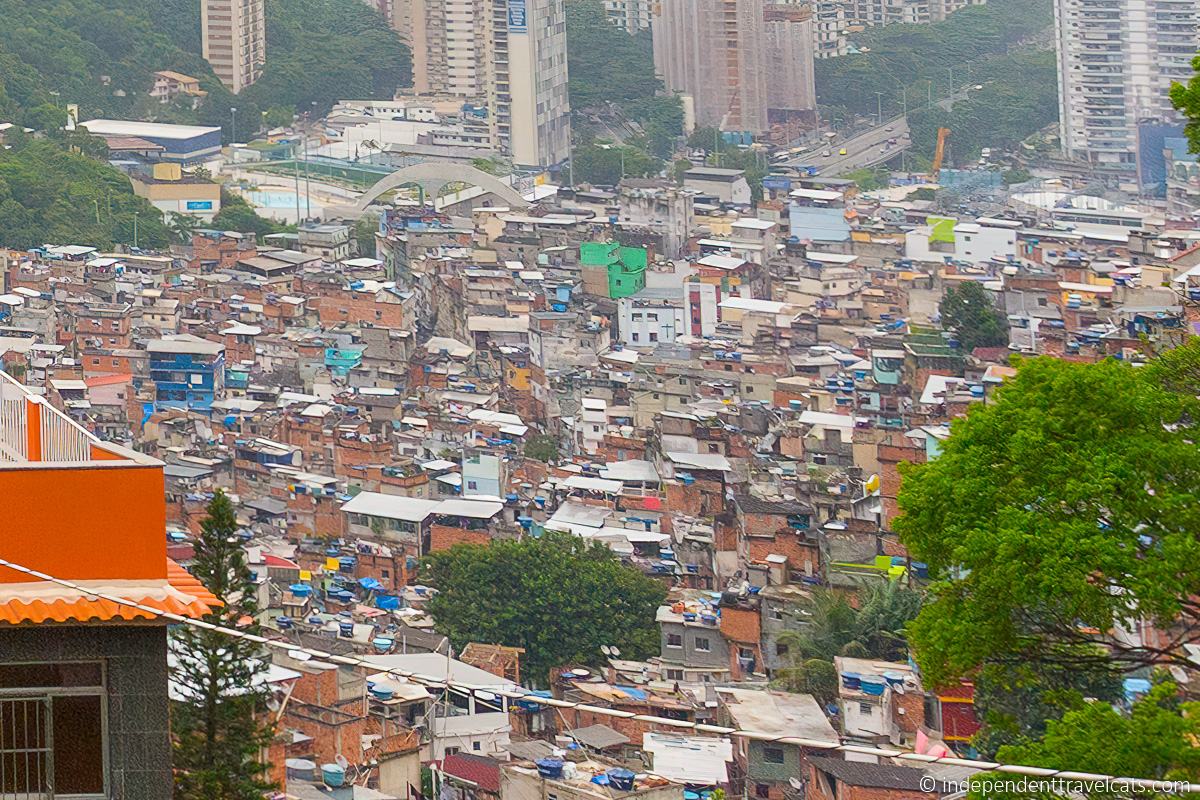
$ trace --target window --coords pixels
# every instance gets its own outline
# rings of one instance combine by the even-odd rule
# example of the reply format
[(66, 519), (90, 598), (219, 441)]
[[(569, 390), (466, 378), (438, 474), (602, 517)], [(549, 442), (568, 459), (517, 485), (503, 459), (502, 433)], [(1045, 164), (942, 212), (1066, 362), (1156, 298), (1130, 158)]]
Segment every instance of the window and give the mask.
[(390, 573), (388, 569), (384, 569), (382, 570), (381, 571), (381, 577), (386, 580), (390, 578)]
[(684, 678), (684, 674), (683, 670), (675, 669), (667, 669), (665, 672), (665, 676), (667, 680), (673, 680), (682, 681)]
[(738, 647), (738, 657), (742, 659), (753, 659), (755, 655), (754, 651), (750, 648), (742, 647)]
[(778, 642), (775, 649), (777, 656), (785, 656), (789, 651), (788, 645), (786, 643)]
[(101, 797), (105, 795), (104, 766), (106, 735), (103, 677), (100, 664), (91, 662), (67, 662), (58, 664), (0, 664), (0, 797), (77, 795), (81, 797)]
[(445, 748), (445, 755), (452, 755), (456, 754), (460, 752), (460, 748), (452, 746)]
[(469, 490), (478, 490), (477, 481), (470, 480), (466, 483)]
[(744, 386), (744, 390), (746, 394), (750, 394), (754, 393), (754, 386), (748, 384)]
[(782, 608), (776, 607), (771, 607), (769, 610), (769, 615), (770, 619), (777, 621), (782, 621), (784, 618), (784, 614)]
[(658, 321), (658, 313), (648, 313), (646, 318), (650, 321)]
[(719, 443), (708, 443), (708, 453), (720, 453)]
[(636, 332), (632, 332), (631, 337), (632, 341), (636, 342), (639, 341), (639, 334)]
[(671, 633), (667, 635), (667, 647), (680, 648), (683, 644), (682, 635)]
[(764, 763), (779, 764), (784, 764), (784, 752), (782, 748), (776, 747), (765, 747), (763, 751), (763, 759)]
[(478, 741), (474, 741), (472, 744), (472, 751), (481, 751), (481, 743)]
[(702, 652), (709, 652), (711, 648), (710, 640), (706, 637), (696, 637), (694, 641), (695, 650)]
[(658, 334), (654, 332), (650, 332), (648, 335), (649, 337), (649, 341), (654, 342), (658, 341)]
[(770, 788), (768, 784), (756, 783), (755, 786), (755, 797), (764, 800), (770, 796)]
[(859, 702), (859, 710), (860, 714), (867, 716), (871, 716), (873, 713), (874, 707), (871, 703)]

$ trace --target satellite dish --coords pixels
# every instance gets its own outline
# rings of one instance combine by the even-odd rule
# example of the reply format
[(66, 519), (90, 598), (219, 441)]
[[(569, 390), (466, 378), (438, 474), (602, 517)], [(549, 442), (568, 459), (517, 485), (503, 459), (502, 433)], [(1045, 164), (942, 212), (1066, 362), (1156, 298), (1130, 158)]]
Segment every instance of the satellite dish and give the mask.
[(607, 656), (612, 655), (612, 649), (607, 645), (601, 645), (600, 647), (601, 653)]
[(586, 677), (591, 674), (590, 670), (583, 668), (578, 668), (571, 670), (571, 674), (577, 677)]
[(615, 646), (611, 646), (610, 649), (611, 655), (614, 657), (620, 657), (621, 653), (619, 649)]

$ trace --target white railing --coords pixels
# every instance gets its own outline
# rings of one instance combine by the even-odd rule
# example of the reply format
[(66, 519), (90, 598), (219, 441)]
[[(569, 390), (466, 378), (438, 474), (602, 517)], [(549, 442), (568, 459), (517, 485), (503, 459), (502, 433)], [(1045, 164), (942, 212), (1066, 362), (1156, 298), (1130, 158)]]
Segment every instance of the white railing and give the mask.
[(42, 411), (40, 421), (42, 461), (91, 461), (91, 446), (93, 438), (87, 431), (65, 415), (45, 402), (41, 402)]
[[(96, 440), (91, 434), (57, 409), (4, 372), (0, 372), (0, 462), (17, 463), (33, 461), (84, 462), (91, 460), (91, 446)], [(36, 435), (31, 429), (31, 423), (36, 425)]]
[(0, 373), (6, 380), (0, 380), (0, 462), (21, 462), (27, 460), (27, 393), (24, 387), (14, 381), (4, 373)]

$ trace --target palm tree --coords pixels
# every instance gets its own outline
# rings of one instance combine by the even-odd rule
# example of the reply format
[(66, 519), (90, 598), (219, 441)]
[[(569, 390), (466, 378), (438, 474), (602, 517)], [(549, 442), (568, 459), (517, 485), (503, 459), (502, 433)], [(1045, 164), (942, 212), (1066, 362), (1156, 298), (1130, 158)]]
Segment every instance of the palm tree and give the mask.
[(918, 614), (922, 599), (920, 593), (894, 580), (866, 582), (860, 594), (860, 602), (857, 608), (851, 605), (845, 594), (828, 589), (820, 589), (815, 592), (812, 605), (807, 614), (807, 622), (799, 630), (783, 632), (780, 638), (797, 664), (812, 659), (828, 661), (839, 655), (861, 655), (865, 657), (892, 660), (905, 658), (907, 649), (903, 627)]
[(204, 222), (196, 215), (175, 212), (171, 211), (167, 226), (174, 239), (182, 243), (189, 243), (195, 230), (201, 227)]

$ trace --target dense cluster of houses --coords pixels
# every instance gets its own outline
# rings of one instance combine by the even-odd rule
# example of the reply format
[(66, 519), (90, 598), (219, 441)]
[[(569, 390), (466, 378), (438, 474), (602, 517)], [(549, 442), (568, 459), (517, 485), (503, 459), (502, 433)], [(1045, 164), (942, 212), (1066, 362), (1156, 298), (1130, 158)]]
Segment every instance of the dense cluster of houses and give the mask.
[[(238, 231), (198, 230), (168, 251), (106, 253), (71, 243), (0, 254), (0, 362), (6, 372), (98, 439), (163, 461), (167, 555), (186, 566), (208, 501), (219, 487), (234, 499), (270, 635), (325, 652), (367, 655), (378, 673), (276, 653), (270, 674), (281, 735), (270, 755), (274, 775), (294, 797), (415, 797), (431, 772), (441, 800), (589, 800), (630, 794), (650, 800), (698, 800), (718, 789), (756, 800), (855, 800), (943, 796), (962, 770), (905, 766), (799, 743), (846, 741), (932, 753), (965, 752), (977, 727), (970, 684), (927, 688), (913, 663), (837, 658), (837, 698), (824, 704), (771, 683), (793, 660), (786, 632), (803, 630), (816, 589), (829, 586), (853, 597), (873, 581), (918, 581), (926, 575), (892, 533), (901, 463), (936, 459), (950, 422), (1012, 375), (1011, 353), (1137, 360), (1194, 334), (1200, 290), (1200, 242), (1193, 233), (1111, 215), (1069, 226), (1048, 211), (954, 220), (917, 201), (868, 200), (843, 181), (816, 178), (772, 185), (754, 212), (722, 192), (629, 179), (612, 191), (564, 191), (532, 208), (477, 207), (460, 217), (402, 205), (383, 212), (372, 241), (355, 245), (349, 227), (323, 224), (259, 241)], [(556, 530), (599, 542), (670, 590), (656, 616), (662, 652), (642, 662), (606, 651), (603, 668), (564, 664), (550, 675), (523, 675), (520, 650), (484, 641), (454, 652), (424, 607), (431, 591), (416, 579), (420, 557), (459, 544), (538, 535)], [(1009, 342), (968, 351), (939, 325), (938, 303), (946, 288), (978, 280), (1009, 320)], [(583, 706), (559, 708), (396, 679), (395, 669), (501, 690), (521, 683)], [(661, 718), (718, 724), (773, 734), (784, 741), (683, 734)], [(345, 773), (345, 787), (321, 771), (332, 764)]]

